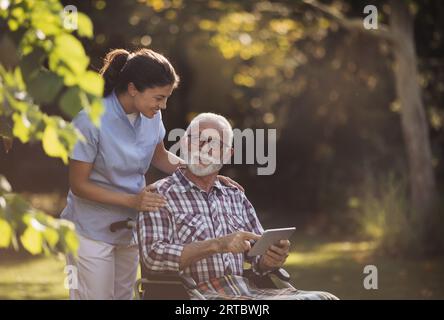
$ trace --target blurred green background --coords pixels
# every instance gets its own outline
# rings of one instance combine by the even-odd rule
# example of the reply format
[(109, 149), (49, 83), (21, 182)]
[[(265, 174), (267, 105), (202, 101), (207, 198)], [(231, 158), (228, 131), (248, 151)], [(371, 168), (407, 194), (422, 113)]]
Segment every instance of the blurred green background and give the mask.
[[(258, 163), (226, 166), (222, 171), (243, 185), (265, 228), (293, 225), (298, 229), (287, 265), (296, 287), (306, 290), (328, 290), (341, 298), (356, 299), (444, 298), (444, 209), (442, 198), (444, 175), (444, 41), (444, 2), (435, 0), (415, 1), (189, 1), (173, 0), (63, 1), (62, 6), (73, 5), (92, 20), (94, 36), (80, 38), (89, 61), (90, 71), (100, 69), (104, 55), (111, 49), (148, 47), (167, 55), (181, 76), (181, 84), (171, 98), (163, 117), (167, 130), (186, 127), (190, 119), (199, 112), (217, 112), (229, 118), (235, 128), (277, 129), (277, 171), (271, 176), (257, 176)], [(48, 151), (38, 143), (26, 143), (14, 138), (13, 148), (7, 153), (0, 149), (0, 174), (5, 176), (14, 190), (34, 208), (57, 218), (63, 208), (68, 188), (67, 166), (59, 159), (47, 157)], [(0, 249), (0, 298), (49, 299), (67, 298), (67, 292), (63, 287), (63, 259), (57, 256), (32, 256), (22, 251), (18, 253), (10, 249)], [(6, 68), (13, 64), (15, 34), (2, 19), (0, 38), (0, 61)], [(52, 100), (39, 103), (40, 110), (49, 115), (60, 116), (69, 121), (72, 116), (57, 102), (67, 86), (66, 81)], [(363, 269), (368, 263), (378, 267), (379, 289), (365, 291)], [(370, 4), (378, 9), (378, 30), (363, 29), (363, 8)], [(149, 182), (163, 177), (155, 170), (148, 172)]]

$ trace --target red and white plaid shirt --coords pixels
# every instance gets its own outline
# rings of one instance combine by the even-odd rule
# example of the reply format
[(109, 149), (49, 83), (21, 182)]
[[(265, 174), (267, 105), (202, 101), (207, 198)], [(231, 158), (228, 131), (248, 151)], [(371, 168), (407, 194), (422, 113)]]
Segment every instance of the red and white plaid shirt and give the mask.
[[(263, 230), (253, 207), (243, 192), (236, 188), (223, 185), (217, 180), (208, 194), (186, 178), (180, 169), (172, 175), (160, 181), (157, 186), (158, 192), (167, 198), (167, 205), (156, 212), (144, 212), (139, 215), (139, 225), (140, 231), (143, 263), (149, 270), (158, 271), (179, 271), (179, 263), (181, 254), (185, 245), (193, 242), (206, 240), (224, 236), (239, 230), (262, 234)], [(254, 271), (259, 273), (258, 266), (259, 256), (252, 258), (245, 254), (219, 253), (197, 261), (182, 271), (189, 275), (199, 284), (210, 280), (228, 275), (242, 276), (244, 261), (250, 262)]]

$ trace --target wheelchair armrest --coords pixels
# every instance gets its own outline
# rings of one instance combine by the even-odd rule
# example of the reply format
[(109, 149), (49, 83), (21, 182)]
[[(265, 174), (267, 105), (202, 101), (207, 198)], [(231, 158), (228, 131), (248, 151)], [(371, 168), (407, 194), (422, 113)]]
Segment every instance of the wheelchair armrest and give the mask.
[(272, 274), (276, 275), (279, 279), (286, 282), (290, 281), (291, 278), (289, 273), (284, 269), (282, 268), (280, 268), (273, 271)]
[(257, 275), (253, 273), (252, 269), (244, 269), (244, 274), (248, 277), (267, 278), (271, 275), (273, 274), (274, 275), (281, 280), (286, 282), (290, 281), (291, 277), (289, 273), (284, 269), (282, 268), (278, 268), (280, 269), (273, 270), (272, 272), (264, 274), (265, 275)]
[(253, 272), (252, 269), (248, 269), (244, 270), (244, 276), (250, 280), (255, 285), (260, 288), (280, 288), (272, 279), (272, 275), (278, 278), (285, 287), (291, 286), (290, 282), (290, 276), (288, 272), (282, 268), (279, 268), (263, 275), (259, 275)]
[(179, 272), (171, 271), (154, 271), (150, 270), (144, 272), (142, 276), (144, 278), (150, 282), (162, 283), (166, 285), (171, 284), (183, 284), (186, 288), (190, 289), (194, 289), (198, 286), (195, 281), (192, 277), (183, 274)]

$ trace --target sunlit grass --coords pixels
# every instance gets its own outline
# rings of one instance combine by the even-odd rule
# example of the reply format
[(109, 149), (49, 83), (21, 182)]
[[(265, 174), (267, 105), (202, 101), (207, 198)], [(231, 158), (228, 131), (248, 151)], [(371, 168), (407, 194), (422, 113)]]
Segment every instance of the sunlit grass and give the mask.
[[(425, 260), (397, 259), (375, 255), (376, 243), (369, 241), (343, 241), (327, 242), (317, 241), (312, 238), (308, 240), (303, 241), (299, 239), (292, 242), (296, 244), (288, 259), (285, 267), (292, 277), (292, 282), (296, 288), (303, 290), (322, 290), (331, 292), (343, 299), (444, 299), (444, 259), (429, 259)], [(21, 257), (16, 255), (8, 256), (1, 255), (0, 264), (0, 299), (68, 299), (68, 292), (64, 287), (64, 260), (52, 257)], [(366, 290), (363, 285), (364, 276), (363, 271), (365, 266), (371, 264), (378, 268), (378, 290)]]
[[(340, 242), (318, 243), (312, 240), (311, 244), (295, 241), (298, 245), (289, 256), (285, 267), (291, 274), (293, 284), (300, 290), (319, 290), (328, 291), (343, 299), (444, 299), (444, 258), (423, 260), (405, 259), (397, 259), (375, 254), (377, 247), (377, 242), (371, 241), (352, 242), (348, 241)], [(365, 265), (373, 265), (377, 267), (378, 275), (378, 290), (366, 290), (363, 284), (364, 278), (368, 275), (363, 273)]]
[(26, 258), (13, 256), (5, 257), (3, 256), (0, 262), (0, 299), (68, 299), (68, 291), (64, 287), (64, 273), (65, 261), (59, 258), (51, 257)]
[(344, 256), (345, 253), (357, 261), (361, 261), (370, 255), (376, 247), (376, 242), (364, 241), (362, 242), (334, 242), (318, 246), (316, 250), (301, 252), (295, 251), (291, 253), (287, 260), (286, 266), (306, 266), (323, 264), (331, 262)]

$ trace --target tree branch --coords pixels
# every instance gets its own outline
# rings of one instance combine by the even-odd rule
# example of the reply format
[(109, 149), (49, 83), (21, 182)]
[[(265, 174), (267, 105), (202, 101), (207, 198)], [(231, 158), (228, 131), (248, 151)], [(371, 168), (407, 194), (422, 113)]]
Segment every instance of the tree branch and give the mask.
[(303, 0), (304, 4), (322, 13), (326, 16), (332, 20), (336, 21), (340, 26), (350, 31), (354, 31), (366, 34), (376, 37), (380, 39), (388, 40), (390, 42), (396, 42), (396, 39), (393, 34), (390, 30), (388, 26), (384, 24), (378, 23), (378, 29), (365, 29), (363, 25), (362, 19), (353, 18), (355, 19), (345, 17), (342, 13), (332, 9), (332, 8), (327, 5), (322, 4), (315, 0)]

